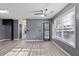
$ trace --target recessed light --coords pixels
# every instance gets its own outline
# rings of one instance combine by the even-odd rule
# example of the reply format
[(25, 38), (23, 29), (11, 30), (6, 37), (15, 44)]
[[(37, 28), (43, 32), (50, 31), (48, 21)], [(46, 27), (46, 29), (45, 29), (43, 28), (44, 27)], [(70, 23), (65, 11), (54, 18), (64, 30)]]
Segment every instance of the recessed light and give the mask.
[(6, 10), (2, 9), (1, 11), (0, 9), (0, 13), (10, 13)]

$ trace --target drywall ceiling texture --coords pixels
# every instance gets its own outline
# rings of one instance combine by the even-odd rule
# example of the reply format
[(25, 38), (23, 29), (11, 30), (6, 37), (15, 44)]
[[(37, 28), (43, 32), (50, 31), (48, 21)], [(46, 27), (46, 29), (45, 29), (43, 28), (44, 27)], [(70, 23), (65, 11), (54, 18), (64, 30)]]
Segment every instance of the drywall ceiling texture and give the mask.
[[(0, 18), (7, 18), (20, 19), (48, 19), (54, 16), (55, 15), (67, 5), (69, 3), (0, 3), (0, 9), (3, 9), (8, 10), (9, 13), (8, 14), (4, 14), (0, 13)], [(42, 17), (39, 15), (34, 15), (34, 12), (32, 11), (36, 11), (45, 9), (46, 8), (49, 10), (46, 12), (47, 16), (43, 17)], [(53, 13), (50, 12), (54, 11), (53, 12)]]

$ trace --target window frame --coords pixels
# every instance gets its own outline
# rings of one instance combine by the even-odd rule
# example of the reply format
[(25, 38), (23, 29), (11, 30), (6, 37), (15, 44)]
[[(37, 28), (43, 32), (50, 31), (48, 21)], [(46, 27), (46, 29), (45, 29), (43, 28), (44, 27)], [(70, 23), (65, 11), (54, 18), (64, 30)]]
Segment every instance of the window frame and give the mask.
[[(74, 48), (76, 48), (77, 44), (76, 46), (76, 7), (75, 6), (71, 8), (65, 12), (61, 15), (54, 19), (54, 26), (55, 26), (52, 33), (55, 33), (53, 37), (56, 38), (58, 40), (59, 40), (64, 43)], [(56, 36), (56, 30), (55, 29), (57, 25), (56, 22), (57, 24), (57, 19), (58, 21), (61, 17), (61, 22), (63, 17), (68, 15), (69, 13), (73, 12), (74, 12), (75, 17), (74, 15), (75, 24), (74, 22), (75, 25), (74, 26), (75, 30), (74, 28), (74, 33), (75, 37), (74, 35), (75, 39), (74, 38), (75, 42), (73, 42), (74, 44), (74, 46), (68, 42), (64, 39), (63, 38), (63, 30), (62, 33), (62, 37), (60, 37)], [(62, 22), (61, 26), (63, 24)], [(62, 29), (64, 28), (63, 26)], [(54, 36), (55, 36), (56, 37), (54, 37)]]

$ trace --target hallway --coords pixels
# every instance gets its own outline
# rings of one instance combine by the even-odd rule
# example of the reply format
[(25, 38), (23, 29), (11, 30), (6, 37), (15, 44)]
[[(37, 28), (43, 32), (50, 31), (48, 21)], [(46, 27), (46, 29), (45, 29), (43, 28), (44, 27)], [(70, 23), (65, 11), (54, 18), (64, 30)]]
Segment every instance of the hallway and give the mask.
[[(28, 41), (22, 40), (24, 41), (19, 41), (13, 40), (15, 41), (7, 41), (0, 43), (0, 55), (9, 56), (68, 56), (58, 48), (53, 42), (49, 41)], [(5, 48), (5, 49), (4, 50), (4, 48)]]

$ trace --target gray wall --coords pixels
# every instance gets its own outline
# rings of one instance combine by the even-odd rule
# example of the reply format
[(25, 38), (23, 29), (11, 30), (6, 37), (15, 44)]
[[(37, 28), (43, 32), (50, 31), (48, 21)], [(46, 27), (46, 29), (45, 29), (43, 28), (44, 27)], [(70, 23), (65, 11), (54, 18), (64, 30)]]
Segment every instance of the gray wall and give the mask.
[(7, 39), (11, 39), (11, 25), (3, 25), (2, 23), (2, 19), (0, 19), (0, 40)]
[(59, 45), (70, 54), (74, 56), (79, 56), (79, 4), (75, 3), (71, 4), (70, 4), (67, 6), (62, 10), (52, 19), (52, 24), (55, 17), (56, 18), (58, 16), (59, 16), (74, 6), (76, 7), (76, 20), (75, 18), (76, 22), (76, 48), (74, 48), (70, 46), (69, 46), (62, 42), (58, 40), (54, 39), (52, 40), (54, 41)]
[(42, 40), (42, 36), (43, 28), (43, 22), (42, 24), (43, 20), (32, 19), (28, 19), (30, 20), (27, 20), (26, 26), (29, 31), (28, 30), (26, 34), (27, 38), (27, 39), (34, 40)]
[(4, 25), (4, 35), (5, 35), (4, 39), (11, 39), (11, 25)]
[(14, 39), (18, 39), (18, 20), (14, 20)]
[[(0, 40), (7, 39), (11, 40), (11, 25), (3, 25), (2, 23), (2, 19), (0, 19)], [(14, 20), (14, 39), (17, 39), (18, 37), (18, 20)]]
[(5, 34), (4, 29), (5, 31), (4, 25), (2, 25), (2, 19), (0, 19), (0, 40), (4, 39), (5, 38)]

